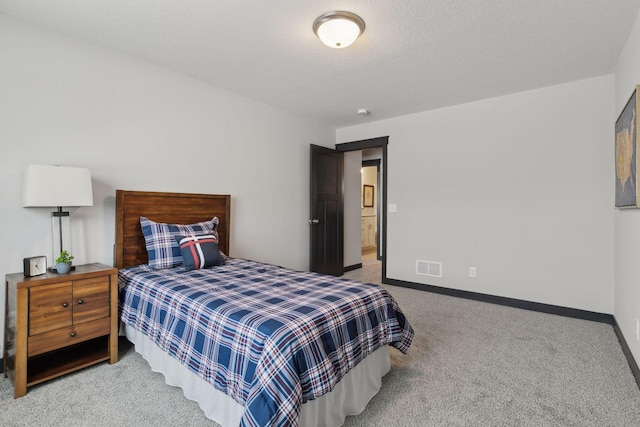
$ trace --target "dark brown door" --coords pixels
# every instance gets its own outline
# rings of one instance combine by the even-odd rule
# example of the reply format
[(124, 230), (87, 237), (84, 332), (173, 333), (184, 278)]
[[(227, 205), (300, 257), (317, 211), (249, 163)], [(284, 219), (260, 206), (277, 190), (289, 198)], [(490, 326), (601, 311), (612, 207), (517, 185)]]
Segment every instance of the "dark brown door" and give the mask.
[(343, 184), (343, 153), (323, 147), (310, 145), (311, 167), (311, 194), (310, 208), (311, 216), (309, 221), (310, 233), (310, 271), (339, 276), (343, 275), (343, 196), (342, 192)]

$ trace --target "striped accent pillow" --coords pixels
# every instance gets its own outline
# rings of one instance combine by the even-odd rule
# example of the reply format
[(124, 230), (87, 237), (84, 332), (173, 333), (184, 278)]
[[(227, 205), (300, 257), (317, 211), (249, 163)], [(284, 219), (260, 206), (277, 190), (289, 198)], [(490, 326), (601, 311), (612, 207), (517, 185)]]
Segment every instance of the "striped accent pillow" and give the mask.
[(177, 236), (176, 239), (181, 250), (183, 265), (186, 271), (221, 265), (224, 264), (224, 260), (221, 256), (217, 242), (217, 238), (210, 233), (205, 235)]
[(144, 217), (140, 217), (140, 223), (146, 246), (148, 257), (148, 266), (155, 269), (160, 269), (171, 268), (179, 265), (183, 262), (180, 248), (176, 240), (177, 236), (208, 234), (213, 235), (218, 240), (217, 229), (219, 220), (216, 216), (210, 220), (192, 224), (171, 224), (156, 222)]

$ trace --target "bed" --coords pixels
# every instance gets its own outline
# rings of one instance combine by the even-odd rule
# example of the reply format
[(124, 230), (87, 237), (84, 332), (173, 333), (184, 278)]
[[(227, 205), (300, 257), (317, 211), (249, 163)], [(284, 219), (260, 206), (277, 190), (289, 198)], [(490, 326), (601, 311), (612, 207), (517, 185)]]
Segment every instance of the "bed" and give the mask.
[[(341, 426), (346, 416), (360, 413), (381, 387), (383, 377), (390, 369), (389, 348), (393, 347), (406, 354), (413, 337), (413, 330), (395, 301), (382, 287), (247, 260), (228, 257), (230, 236), (230, 195), (142, 192), (117, 190), (116, 195), (116, 234), (115, 265), (119, 268), (120, 314), (126, 336), (154, 370), (163, 373), (168, 384), (181, 387), (186, 397), (197, 402), (207, 417), (224, 426), (296, 426)], [(201, 269), (185, 249), (195, 237), (182, 247), (183, 258), (180, 262), (160, 255), (156, 246), (149, 246), (149, 225), (205, 224), (200, 240), (209, 235), (214, 220), (214, 247), (213, 256), (200, 257), (202, 263), (216, 257), (216, 265)]]

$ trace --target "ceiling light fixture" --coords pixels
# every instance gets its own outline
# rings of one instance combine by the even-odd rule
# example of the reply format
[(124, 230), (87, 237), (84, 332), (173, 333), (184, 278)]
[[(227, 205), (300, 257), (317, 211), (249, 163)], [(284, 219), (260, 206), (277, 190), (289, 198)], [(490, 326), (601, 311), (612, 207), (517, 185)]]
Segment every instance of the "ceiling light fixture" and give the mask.
[(331, 11), (320, 16), (313, 22), (313, 31), (325, 45), (334, 48), (344, 48), (349, 46), (364, 32), (365, 24), (363, 20), (357, 15), (353, 13), (345, 11)]

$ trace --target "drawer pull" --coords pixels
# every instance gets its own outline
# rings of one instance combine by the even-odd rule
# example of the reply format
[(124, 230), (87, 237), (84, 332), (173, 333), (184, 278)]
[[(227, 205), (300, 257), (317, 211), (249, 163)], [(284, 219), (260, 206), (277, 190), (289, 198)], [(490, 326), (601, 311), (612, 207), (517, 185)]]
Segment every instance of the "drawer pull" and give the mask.
[(77, 304), (83, 304), (84, 302), (84, 300), (83, 299), (79, 299), (77, 302), (79, 303)]
[(75, 331), (73, 331), (69, 334), (71, 338), (75, 337), (77, 335)]
[(62, 307), (66, 308), (66, 306), (67, 308), (69, 304), (68, 303), (68, 302), (63, 302), (62, 305)]

